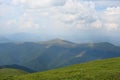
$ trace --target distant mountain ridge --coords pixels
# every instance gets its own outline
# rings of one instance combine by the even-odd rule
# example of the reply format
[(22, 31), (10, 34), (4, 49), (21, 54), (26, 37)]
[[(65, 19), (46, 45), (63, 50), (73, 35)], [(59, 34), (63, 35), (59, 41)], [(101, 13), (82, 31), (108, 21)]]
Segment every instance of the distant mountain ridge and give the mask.
[(68, 41), (57, 38), (52, 40), (40, 42), (39, 43), (47, 46), (45, 47), (48, 48), (51, 46), (62, 46), (66, 47), (70, 46), (68, 47), (72, 46), (70, 47), (77, 45), (75, 43)]
[(12, 42), (12, 41), (5, 37), (0, 36), (0, 43)]
[(73, 44), (75, 43), (71, 42), (57, 38), (52, 40), (41, 42), (41, 44)]
[(0, 66), (5, 65), (10, 65), (17, 64), (23, 66), (24, 66), (31, 69), (35, 71), (42, 71), (57, 68), (67, 66), (74, 64), (76, 64), (90, 61), (94, 60), (103, 59), (107, 58), (120, 57), (120, 47), (107, 42), (96, 43), (92, 43), (78, 44), (70, 42), (65, 40), (57, 39), (53, 39), (53, 40), (41, 42), (37, 43), (38, 42), (30, 42), (16, 43), (10, 42), (12, 43), (1, 43), (0, 46)]

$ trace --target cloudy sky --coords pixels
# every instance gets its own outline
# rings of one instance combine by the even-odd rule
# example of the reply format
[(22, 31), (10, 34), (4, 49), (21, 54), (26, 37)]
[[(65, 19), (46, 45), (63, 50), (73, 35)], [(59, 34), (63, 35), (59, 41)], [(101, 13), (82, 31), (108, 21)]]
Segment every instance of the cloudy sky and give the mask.
[(0, 0), (0, 35), (12, 34), (19, 33), (28, 33), (44, 36), (50, 36), (54, 37), (70, 39), (78, 41), (80, 40), (87, 41), (87, 40), (94, 41), (100, 40), (103, 41), (114, 41), (112, 42), (120, 41), (120, 1), (118, 0)]

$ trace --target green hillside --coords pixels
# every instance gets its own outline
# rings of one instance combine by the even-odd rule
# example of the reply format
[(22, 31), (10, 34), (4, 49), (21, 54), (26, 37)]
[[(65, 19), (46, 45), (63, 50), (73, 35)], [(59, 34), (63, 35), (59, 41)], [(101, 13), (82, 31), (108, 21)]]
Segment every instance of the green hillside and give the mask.
[(52, 70), (47, 71), (43, 72), (36, 73), (25, 75), (14, 77), (15, 78), (11, 80), (120, 80), (120, 58), (112, 58), (114, 59), (99, 60), (95, 61), (82, 64), (77, 64), (69, 67), (63, 68)]
[(27, 72), (20, 70), (7, 68), (2, 68), (4, 69), (0, 69), (0, 80), (9, 80), (9, 78), (11, 78), (13, 76), (17, 76), (25, 74), (27, 74)]

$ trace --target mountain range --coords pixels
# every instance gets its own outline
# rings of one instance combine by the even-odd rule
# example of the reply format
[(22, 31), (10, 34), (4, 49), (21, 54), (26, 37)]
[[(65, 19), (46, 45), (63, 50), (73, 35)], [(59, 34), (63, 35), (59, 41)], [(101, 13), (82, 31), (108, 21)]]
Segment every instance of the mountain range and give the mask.
[(67, 66), (74, 64), (76, 64), (90, 61), (94, 60), (98, 60), (108, 58), (119, 57), (120, 55), (120, 47), (107, 42), (95, 43), (91, 43), (79, 44), (64, 40), (58, 39), (54, 39), (54, 40), (39, 42), (14, 42), (4, 43), (0, 43), (0, 66), (7, 65), (12, 65), (14, 64), (23, 66), (28, 68), (34, 71), (42, 71), (57, 68)]

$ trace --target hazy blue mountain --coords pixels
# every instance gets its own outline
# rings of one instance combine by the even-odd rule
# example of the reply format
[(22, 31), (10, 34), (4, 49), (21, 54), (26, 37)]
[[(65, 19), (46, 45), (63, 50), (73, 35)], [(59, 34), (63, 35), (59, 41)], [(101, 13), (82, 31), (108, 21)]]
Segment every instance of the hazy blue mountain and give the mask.
[(55, 68), (62, 67), (74, 64), (81, 63), (93, 60), (102, 59), (106, 58), (119, 57), (120, 55), (120, 47), (107, 42), (98, 43), (94, 43), (78, 44), (74, 43), (64, 40), (59, 39), (55, 39), (53, 40), (47, 41), (35, 43), (31, 42), (17, 43), (1, 43), (0, 46), (0, 65), (9, 65), (16, 64), (24, 66), (36, 71), (41, 71)]
[(8, 39), (8, 38), (0, 36), (0, 43), (3, 43), (10, 42), (12, 41)]

